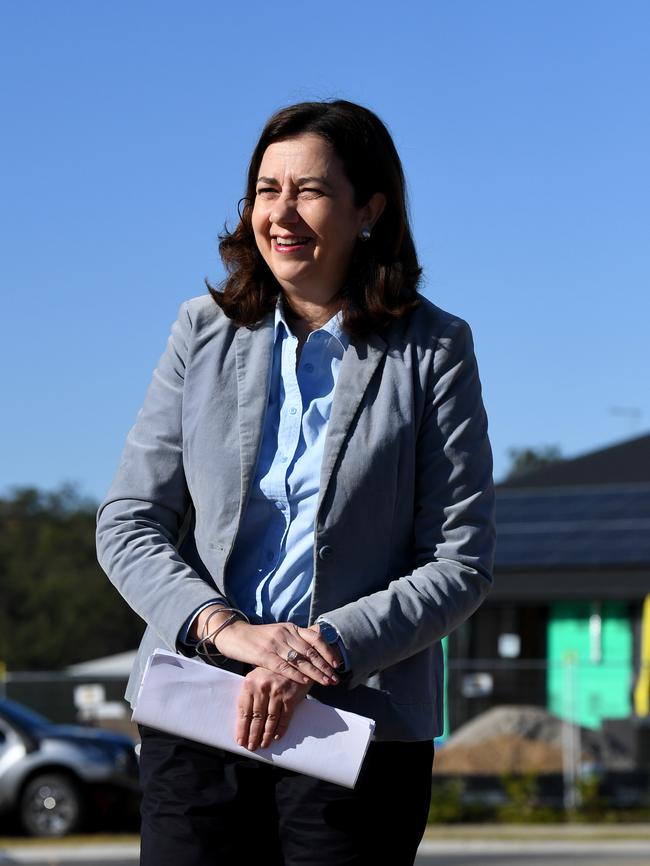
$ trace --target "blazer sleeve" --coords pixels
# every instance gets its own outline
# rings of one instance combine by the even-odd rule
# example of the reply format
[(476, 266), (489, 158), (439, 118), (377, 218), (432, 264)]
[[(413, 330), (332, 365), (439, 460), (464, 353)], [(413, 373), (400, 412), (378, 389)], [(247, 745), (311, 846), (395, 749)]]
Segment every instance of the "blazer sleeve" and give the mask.
[(455, 319), (446, 329), (435, 346), (416, 446), (416, 475), (413, 532), (413, 571), (392, 581), (387, 588), (321, 615), (336, 627), (347, 650), (352, 673), (347, 687), (359, 685), (373, 674), (419, 652), (450, 633), (475, 611), (491, 588), (495, 543), (494, 493), (492, 477), (492, 457), (471, 330), (465, 321)]
[(97, 550), (99, 563), (127, 602), (154, 630), (167, 646), (175, 650), (179, 633), (189, 616), (207, 602), (223, 600), (217, 590), (182, 559), (177, 550), (181, 530), (191, 505), (183, 464), (183, 430), (182, 419), (183, 391), (192, 331), (189, 305), (185, 303), (181, 306), (178, 318), (173, 325), (166, 349), (155, 370), (142, 407), (127, 437), (115, 479), (97, 514)]

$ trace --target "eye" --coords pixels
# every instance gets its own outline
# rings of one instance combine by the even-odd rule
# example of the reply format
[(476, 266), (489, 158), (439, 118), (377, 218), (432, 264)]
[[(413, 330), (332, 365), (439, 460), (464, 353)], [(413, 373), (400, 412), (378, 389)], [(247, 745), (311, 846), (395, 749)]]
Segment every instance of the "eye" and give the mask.
[(318, 196), (323, 195), (322, 190), (315, 188), (301, 188), (300, 191), (301, 196), (304, 193), (314, 197)]
[(257, 195), (268, 194), (272, 194), (276, 192), (276, 190), (272, 188), (261, 188), (257, 189)]

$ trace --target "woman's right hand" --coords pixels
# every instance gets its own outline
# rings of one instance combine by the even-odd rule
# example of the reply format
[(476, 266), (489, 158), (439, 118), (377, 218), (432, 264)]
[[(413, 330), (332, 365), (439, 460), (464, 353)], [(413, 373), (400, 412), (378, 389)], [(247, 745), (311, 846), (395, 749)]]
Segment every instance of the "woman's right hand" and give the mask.
[[(220, 631), (214, 643), (218, 652), (229, 658), (253, 665), (281, 675), (301, 685), (313, 682), (324, 685), (336, 685), (339, 681), (334, 670), (338, 662), (335, 650), (321, 638), (318, 630), (300, 627), (288, 622), (258, 625), (251, 625), (238, 618)], [(217, 608), (208, 608), (200, 613), (190, 634), (202, 638), (206, 636), (205, 628), (209, 616), (209, 629), (211, 633), (231, 615), (227, 610), (220, 614)]]

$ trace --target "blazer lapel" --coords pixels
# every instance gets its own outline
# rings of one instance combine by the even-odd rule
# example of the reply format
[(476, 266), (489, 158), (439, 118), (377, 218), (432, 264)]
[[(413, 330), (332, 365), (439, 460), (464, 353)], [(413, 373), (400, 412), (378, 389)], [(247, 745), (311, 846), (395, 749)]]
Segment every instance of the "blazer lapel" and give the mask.
[(273, 349), (274, 319), (270, 313), (258, 328), (239, 327), (236, 336), (236, 357), (238, 400), (239, 435), (241, 462), (241, 479), (240, 520), (244, 510), (253, 478), (262, 436), (269, 391)]
[(321, 469), (319, 501), (317, 514), (323, 502), (332, 474), (349, 429), (375, 371), (386, 353), (387, 343), (377, 335), (372, 335), (365, 340), (351, 341), (344, 354), (336, 387), (325, 443)]

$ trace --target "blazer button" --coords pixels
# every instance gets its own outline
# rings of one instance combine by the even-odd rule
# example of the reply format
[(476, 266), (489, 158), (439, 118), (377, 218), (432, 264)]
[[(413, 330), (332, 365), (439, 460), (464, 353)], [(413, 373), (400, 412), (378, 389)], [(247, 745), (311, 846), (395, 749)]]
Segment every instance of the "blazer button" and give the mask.
[(330, 558), (333, 552), (331, 545), (324, 545), (319, 549), (318, 554), (319, 558), (324, 561)]

